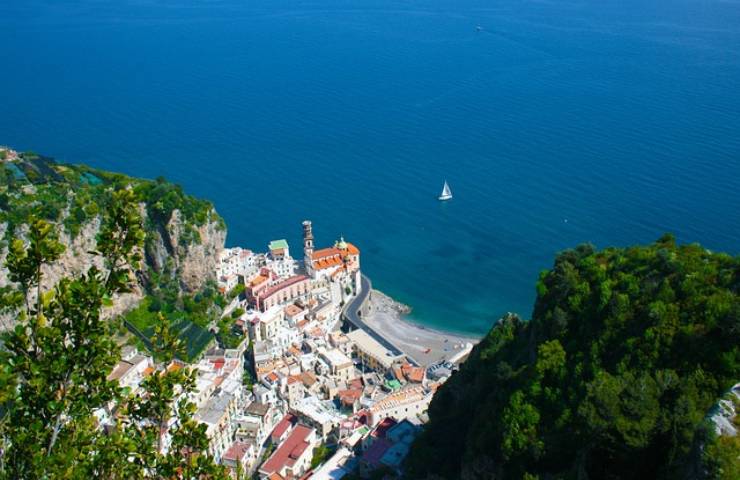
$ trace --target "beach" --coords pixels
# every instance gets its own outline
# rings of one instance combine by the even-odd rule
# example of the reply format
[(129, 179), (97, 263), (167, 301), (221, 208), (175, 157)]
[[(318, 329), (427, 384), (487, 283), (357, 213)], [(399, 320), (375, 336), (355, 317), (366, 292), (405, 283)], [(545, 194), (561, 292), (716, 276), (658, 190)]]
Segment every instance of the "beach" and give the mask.
[(363, 318), (366, 323), (393, 344), (421, 365), (428, 366), (443, 360), (457, 360), (466, 356), (464, 352), (481, 339), (428, 328), (408, 321), (404, 318), (410, 311), (410, 307), (395, 300), (378, 290), (373, 289), (371, 296), (371, 314)]

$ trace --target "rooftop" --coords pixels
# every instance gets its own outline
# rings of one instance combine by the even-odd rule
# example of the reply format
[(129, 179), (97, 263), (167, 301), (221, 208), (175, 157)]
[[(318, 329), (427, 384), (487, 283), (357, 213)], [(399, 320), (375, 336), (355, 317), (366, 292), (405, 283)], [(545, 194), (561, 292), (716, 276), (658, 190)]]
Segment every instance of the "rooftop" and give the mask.
[(298, 422), (298, 418), (295, 415), (288, 413), (281, 420), (276, 426), (271, 433), (271, 437), (274, 441), (278, 439), (289, 429)]
[(339, 368), (353, 365), (351, 359), (349, 358), (343, 353), (337, 349), (333, 349), (328, 351), (327, 351), (322, 354), (330, 365), (335, 368)]
[(281, 470), (286, 467), (291, 467), (306, 449), (309, 445), (308, 438), (313, 432), (312, 428), (299, 424), (295, 428), (284, 442), (280, 445), (260, 468), (260, 472), (263, 472), (268, 475)]
[(270, 406), (268, 404), (264, 404), (259, 402), (253, 402), (247, 406), (245, 410), (245, 414), (249, 414), (262, 417), (262, 416), (266, 415), (269, 410)]
[(347, 465), (352, 457), (352, 452), (348, 449), (344, 447), (340, 447), (328, 461), (315, 470), (313, 475), (311, 476), (311, 480), (340, 480), (352, 470), (351, 466)]
[(237, 461), (241, 461), (247, 453), (252, 446), (251, 444), (237, 441), (235, 441), (226, 452), (222, 457), (227, 460)]
[(386, 368), (390, 368), (393, 363), (398, 357), (394, 355), (391, 351), (386, 348), (362, 329), (357, 329), (347, 334), (347, 337), (357, 345), (360, 349), (373, 357)]
[(223, 394), (219, 396), (211, 397), (202, 408), (199, 409), (196, 414), (196, 419), (202, 422), (214, 425), (218, 423), (227, 411), (230, 403), (235, 399), (231, 394)]
[(268, 247), (271, 251), (283, 249), (288, 249), (288, 244), (286, 240), (284, 239), (277, 239), (279, 240), (274, 240), (270, 242)]

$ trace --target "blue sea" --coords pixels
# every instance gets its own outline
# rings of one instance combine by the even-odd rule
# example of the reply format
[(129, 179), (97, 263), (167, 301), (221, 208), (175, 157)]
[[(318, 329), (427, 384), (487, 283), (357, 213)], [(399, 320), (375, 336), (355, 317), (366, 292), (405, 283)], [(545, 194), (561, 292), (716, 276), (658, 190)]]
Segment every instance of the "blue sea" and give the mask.
[[(481, 334), (507, 310), (531, 316), (538, 272), (551, 266), (555, 253), (586, 241), (601, 247), (651, 242), (669, 230), (682, 242), (699, 242), (713, 250), (740, 254), (740, 2), (736, 0), (487, 0), (171, 0), (3, 0), (0, 4), (0, 144), (144, 177), (165, 176), (195, 195), (211, 199), (229, 224), (228, 244), (263, 250), (270, 239), (288, 238), (294, 255), (300, 257), (301, 220), (312, 219), (318, 246), (329, 245), (341, 235), (361, 248), (363, 268), (377, 287), (413, 307), (412, 319), (432, 327)], [(436, 199), (446, 178), (455, 198), (444, 204)]]

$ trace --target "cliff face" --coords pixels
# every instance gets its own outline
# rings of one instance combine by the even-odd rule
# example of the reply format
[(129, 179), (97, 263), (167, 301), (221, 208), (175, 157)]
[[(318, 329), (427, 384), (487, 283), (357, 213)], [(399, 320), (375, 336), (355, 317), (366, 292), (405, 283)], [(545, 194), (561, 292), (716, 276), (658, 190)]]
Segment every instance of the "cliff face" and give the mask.
[[(182, 292), (191, 293), (202, 289), (207, 282), (215, 279), (215, 270), (219, 252), (224, 248), (226, 232), (220, 225), (218, 221), (212, 220), (196, 228), (197, 235), (194, 242), (181, 244), (179, 235), (183, 227), (182, 215), (176, 209), (166, 227), (168, 233), (163, 236), (159, 229), (147, 232), (147, 253), (135, 286), (132, 292), (116, 296), (113, 300), (113, 307), (103, 310), (107, 316), (114, 316), (134, 308), (144, 296), (152, 271), (178, 278)], [(61, 278), (78, 275), (86, 271), (92, 266), (103, 267), (102, 259), (90, 252), (95, 250), (97, 237), (102, 219), (98, 216), (84, 225), (74, 237), (62, 229), (58, 239), (67, 247), (61, 257), (52, 265), (45, 267), (42, 288), (47, 289), (52, 288)], [(7, 269), (0, 267), (0, 288), (7, 286), (9, 282)], [(0, 252), (0, 264), (4, 265), (8, 251), (7, 245), (2, 245)], [(0, 328), (7, 327), (13, 324), (11, 317), (0, 319)], [(15, 235), (22, 239), (25, 234), (25, 225), (15, 229)], [(3, 222), (0, 226), (0, 237), (4, 236), (8, 228), (8, 224)], [(142, 208), (144, 219), (146, 221), (146, 209)]]
[(183, 238), (184, 224), (180, 210), (173, 210), (171, 218), (167, 224), (151, 231), (152, 241), (147, 241), (147, 245), (145, 258), (148, 264), (156, 271), (160, 273), (167, 271), (177, 278), (183, 291), (194, 292), (201, 289), (208, 280), (215, 280), (215, 268), (219, 253), (224, 247), (226, 235), (226, 230), (222, 228), (218, 222), (211, 220), (200, 226), (188, 226), (194, 229), (194, 238), (188, 241)]
[[(8, 273), (4, 266), (10, 241), (14, 238), (25, 238), (27, 227), (25, 223), (30, 213), (56, 224), (58, 239), (66, 246), (65, 253), (52, 265), (45, 267), (42, 288), (51, 289), (62, 277), (82, 274), (92, 266), (103, 267), (102, 260), (93, 253), (108, 195), (115, 188), (132, 187), (141, 199), (140, 208), (146, 235), (143, 267), (137, 274), (138, 283), (132, 292), (115, 297), (113, 308), (106, 309), (106, 315), (113, 316), (129, 310), (138, 304), (155, 281), (155, 276), (176, 279), (181, 293), (191, 293), (201, 290), (208, 281), (215, 280), (215, 269), (219, 253), (224, 247), (226, 231), (223, 221), (208, 202), (185, 195), (180, 188), (161, 179), (155, 181), (143, 180), (91, 169), (84, 166), (60, 165), (45, 157), (21, 158), (14, 163), (0, 162), (0, 271), (0, 288), (9, 285)], [(14, 324), (12, 314), (0, 319), (0, 329), (8, 328)]]

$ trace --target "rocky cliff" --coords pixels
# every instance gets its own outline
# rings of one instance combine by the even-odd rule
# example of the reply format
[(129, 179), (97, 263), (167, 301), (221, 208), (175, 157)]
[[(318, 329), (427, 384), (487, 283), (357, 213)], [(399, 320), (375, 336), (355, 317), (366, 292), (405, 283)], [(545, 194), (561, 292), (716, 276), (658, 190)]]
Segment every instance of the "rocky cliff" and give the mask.
[[(58, 238), (67, 248), (59, 260), (45, 269), (43, 288), (51, 288), (60, 278), (85, 272), (92, 264), (102, 268), (102, 260), (93, 253), (107, 196), (115, 188), (126, 186), (134, 188), (141, 199), (141, 212), (146, 231), (145, 254), (141, 270), (137, 273), (138, 283), (133, 291), (115, 298), (113, 308), (106, 310), (108, 315), (116, 315), (135, 307), (151, 287), (155, 278), (167, 277), (176, 279), (182, 293), (191, 293), (202, 289), (207, 282), (215, 279), (215, 268), (219, 252), (223, 249), (226, 235), (225, 225), (210, 203), (184, 194), (179, 187), (160, 179), (153, 181), (138, 179), (96, 170), (83, 166), (61, 165), (48, 158), (22, 154), (14, 162), (0, 162), (0, 284), (0, 288), (9, 285), (8, 273), (4, 266), (8, 250), (8, 242), (13, 238), (24, 238), (27, 228), (25, 222), (30, 214), (42, 217), (58, 226)], [(0, 320), (0, 330), (13, 324), (12, 314)]]

